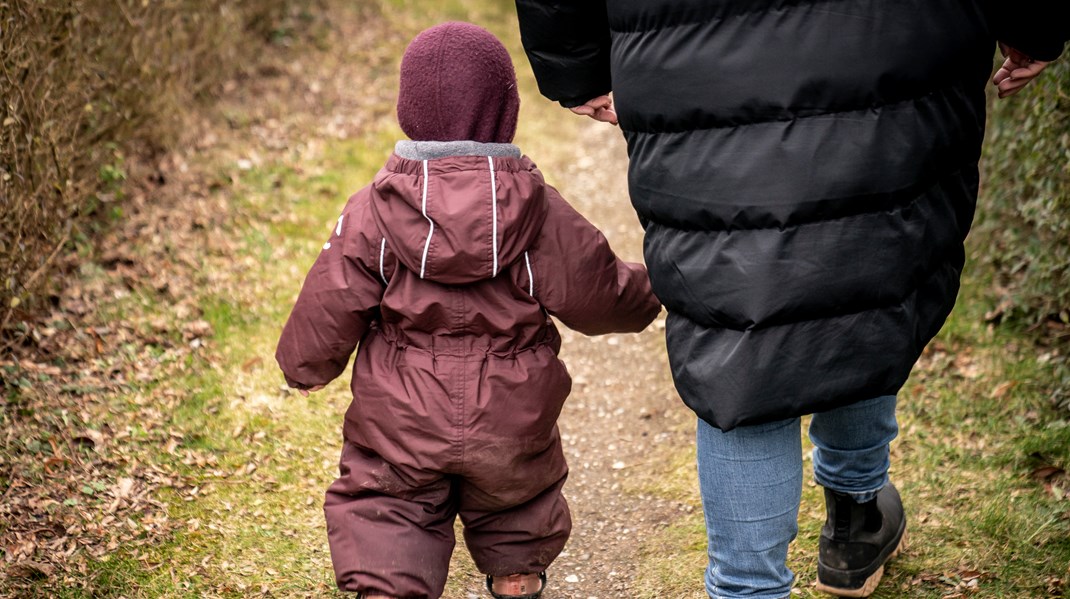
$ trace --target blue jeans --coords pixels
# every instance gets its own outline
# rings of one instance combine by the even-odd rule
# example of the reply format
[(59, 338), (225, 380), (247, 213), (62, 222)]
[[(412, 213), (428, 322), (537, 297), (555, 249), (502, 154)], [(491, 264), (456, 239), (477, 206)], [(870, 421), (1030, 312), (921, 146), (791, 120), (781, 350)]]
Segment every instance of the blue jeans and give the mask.
[[(712, 599), (781, 599), (789, 596), (794, 577), (786, 562), (789, 544), (797, 535), (802, 482), (802, 452), (798, 418), (771, 423), (737, 428), (725, 433), (699, 419), (697, 434), (698, 473), (707, 530), (709, 563), (705, 578), (707, 592)], [(882, 396), (812, 416), (809, 434), (814, 446), (812, 458), (816, 483), (833, 490), (848, 493), (861, 502), (868, 501), (888, 482), (889, 444), (896, 436), (895, 396)]]

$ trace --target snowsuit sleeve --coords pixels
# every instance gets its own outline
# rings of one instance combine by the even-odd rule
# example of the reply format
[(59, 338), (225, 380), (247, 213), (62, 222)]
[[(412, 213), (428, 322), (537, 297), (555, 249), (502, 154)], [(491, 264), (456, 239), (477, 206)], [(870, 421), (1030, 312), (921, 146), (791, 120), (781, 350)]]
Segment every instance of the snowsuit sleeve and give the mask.
[(660, 313), (661, 305), (652, 292), (646, 267), (641, 264), (624, 262), (613, 253), (604, 235), (566, 202), (553, 188), (547, 187), (549, 210), (543, 231), (531, 255), (535, 297), (547, 311), (571, 329), (590, 335), (618, 332), (640, 332)]
[(378, 268), (378, 253), (373, 251), (373, 241), (379, 241), (379, 235), (368, 212), (368, 198), (362, 193), (350, 199), (334, 231), (309, 272), (283, 331), (276, 350), (276, 359), (289, 385), (301, 389), (327, 384), (344, 370), (350, 356), (372, 321), (377, 318), (384, 287)]
[(566, 107), (578, 106), (593, 98), (611, 92), (610, 63), (610, 34), (605, 0), (516, 0), (521, 35), (523, 44), (542, 94)]
[(1063, 50), (1065, 44), (1070, 38), (1070, 4), (1065, 0), (986, 0), (986, 6), (991, 27), (996, 39), (1024, 53), (1034, 60), (1051, 61), (1059, 57)]

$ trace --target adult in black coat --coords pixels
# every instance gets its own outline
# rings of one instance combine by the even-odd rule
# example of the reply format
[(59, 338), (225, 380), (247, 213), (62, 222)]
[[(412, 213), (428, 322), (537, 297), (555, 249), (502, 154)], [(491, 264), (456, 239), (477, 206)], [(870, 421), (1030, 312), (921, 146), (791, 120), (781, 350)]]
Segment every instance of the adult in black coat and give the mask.
[[(938, 331), (954, 305), (964, 260), (963, 242), (973, 219), (993, 48), (998, 40), (1007, 60), (993, 78), (1001, 97), (1015, 93), (1061, 53), (1070, 31), (1066, 2), (1047, 0), (821, 0), (746, 2), (698, 0), (516, 0), (523, 42), (543, 94), (578, 113), (620, 125), (628, 144), (630, 197), (645, 229), (645, 254), (655, 292), (668, 309), (667, 343), (674, 380), (684, 402), (698, 414), (700, 475), (712, 550), (707, 585), (712, 596), (781, 597), (790, 586), (790, 571), (776, 565), (796, 529), (789, 526), (759, 567), (725, 573), (750, 547), (718, 548), (740, 536), (768, 539), (767, 531), (731, 534), (716, 531), (725, 500), (745, 519), (749, 502), (769, 504), (732, 485), (755, 474), (725, 466), (725, 454), (791, 453), (765, 475), (795, 486), (798, 449), (784, 449), (799, 428), (780, 425), (814, 412), (815, 477), (825, 486), (829, 515), (819, 560), (819, 580), (829, 591), (864, 597), (879, 580), (879, 568), (898, 547), (905, 524), (898, 496), (887, 482), (887, 444), (895, 435), (894, 398), (926, 344)], [(840, 421), (855, 423), (854, 445), (843, 450)], [(799, 491), (779, 490), (787, 513)], [(860, 518), (877, 530), (857, 529)]]

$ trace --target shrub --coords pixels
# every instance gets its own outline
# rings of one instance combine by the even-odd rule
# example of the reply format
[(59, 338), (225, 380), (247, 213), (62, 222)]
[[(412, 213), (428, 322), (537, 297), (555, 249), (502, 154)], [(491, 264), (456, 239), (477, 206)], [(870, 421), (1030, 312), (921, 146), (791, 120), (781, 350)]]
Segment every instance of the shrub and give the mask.
[(1036, 323), (1052, 317), (1066, 320), (1070, 315), (1070, 160), (1070, 59), (1055, 62), (1025, 91), (1008, 99), (994, 102), (990, 117), (988, 138), (982, 164), (984, 180), (978, 214), (978, 243), (973, 244), (979, 258), (989, 266), (1014, 318)]
[(106, 191), (124, 178), (120, 150), (132, 140), (146, 141), (154, 148), (166, 147), (175, 141), (186, 109), (261, 54), (255, 46), (271, 35), (287, 12), (291, 0), (143, 0), (2, 0), (0, 8), (0, 164), (0, 314), (7, 314), (47, 279), (51, 259), (61, 252), (68, 238), (102, 202), (110, 199)]
[(1041, 331), (1043, 343), (1053, 346), (1047, 354), (1052, 360), (1054, 400), (1070, 408), (1070, 236), (1070, 55), (1064, 55), (1024, 91), (1009, 99), (994, 102), (989, 122), (989, 136), (982, 163), (984, 175), (976, 232), (972, 245), (974, 253), (995, 281), (993, 302), (999, 304), (996, 316), (1010, 320), (1016, 326), (1031, 327)]

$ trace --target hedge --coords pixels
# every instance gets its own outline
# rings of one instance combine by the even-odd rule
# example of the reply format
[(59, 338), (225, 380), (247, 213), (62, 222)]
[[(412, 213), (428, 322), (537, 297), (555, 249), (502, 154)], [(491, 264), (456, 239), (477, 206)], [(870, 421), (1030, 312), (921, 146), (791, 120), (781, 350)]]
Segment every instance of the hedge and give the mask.
[(1070, 408), (1070, 54), (1069, 50), (1025, 90), (1007, 99), (994, 101), (990, 115), (988, 137), (982, 164), (983, 180), (975, 233), (970, 247), (993, 280), (992, 292), (993, 318), (1008, 321), (1013, 326), (1039, 331), (1041, 342), (1050, 347), (1054, 400)]
[(977, 242), (973, 248), (995, 276), (1002, 298), (1017, 319), (1038, 323), (1050, 318), (1070, 319), (1070, 153), (1070, 59), (1065, 58), (1054, 63), (1024, 91), (1007, 99), (994, 101), (990, 115), (988, 137), (982, 164), (984, 174), (977, 223)]
[(7, 323), (14, 307), (29, 300), (50, 275), (49, 265), (107, 194), (101, 193), (124, 177), (115, 155), (133, 140), (142, 140), (159, 149), (174, 143), (189, 106), (212, 91), (261, 52), (255, 47), (269, 37), (289, 10), (290, 0), (0, 0), (0, 165), (0, 316)]

